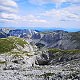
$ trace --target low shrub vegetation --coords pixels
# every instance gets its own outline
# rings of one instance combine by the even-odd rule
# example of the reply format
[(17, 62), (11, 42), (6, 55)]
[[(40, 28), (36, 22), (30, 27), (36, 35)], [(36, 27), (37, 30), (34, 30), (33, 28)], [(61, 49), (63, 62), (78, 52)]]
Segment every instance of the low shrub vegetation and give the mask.
[(15, 48), (17, 48), (16, 44), (20, 45), (20, 46), (24, 47), (24, 44), (29, 44), (27, 42), (20, 38), (14, 37), (9, 37), (7, 38), (1, 38), (0, 41), (0, 53), (3, 53), (8, 52)]
[(51, 48), (47, 50), (49, 51), (47, 52), (52, 53), (57, 53), (61, 54), (59, 53), (68, 54), (75, 54), (80, 53), (80, 50), (79, 49), (69, 50), (64, 50), (52, 48)]

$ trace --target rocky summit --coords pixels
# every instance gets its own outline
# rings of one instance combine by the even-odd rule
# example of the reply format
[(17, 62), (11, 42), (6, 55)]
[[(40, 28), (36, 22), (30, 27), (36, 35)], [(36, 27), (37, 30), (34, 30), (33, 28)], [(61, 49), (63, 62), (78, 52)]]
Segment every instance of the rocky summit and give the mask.
[(15, 29), (13, 30), (7, 29), (7, 32), (2, 29), (0, 31), (0, 80), (80, 80), (80, 32), (69, 32), (60, 30), (52, 31), (45, 31), (43, 32), (35, 30), (29, 30), (23, 29), (25, 30), (19, 29)]

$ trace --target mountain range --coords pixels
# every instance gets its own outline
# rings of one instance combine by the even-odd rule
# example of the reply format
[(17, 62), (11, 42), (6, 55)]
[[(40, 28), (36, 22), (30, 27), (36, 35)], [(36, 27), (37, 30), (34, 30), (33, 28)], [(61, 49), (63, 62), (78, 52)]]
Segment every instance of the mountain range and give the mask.
[(0, 32), (0, 38), (4, 38), (10, 36), (14, 36), (18, 37), (23, 38), (26, 40), (27, 40), (32, 43), (36, 44), (39, 48), (43, 47), (52, 48), (67, 49), (80, 49), (80, 32), (79, 31), (77, 32), (69, 32), (61, 30), (47, 31), (42, 31), (42, 32), (37, 30), (23, 29), (15, 29), (13, 30), (7, 29), (7, 33), (6, 31), (1, 29)]

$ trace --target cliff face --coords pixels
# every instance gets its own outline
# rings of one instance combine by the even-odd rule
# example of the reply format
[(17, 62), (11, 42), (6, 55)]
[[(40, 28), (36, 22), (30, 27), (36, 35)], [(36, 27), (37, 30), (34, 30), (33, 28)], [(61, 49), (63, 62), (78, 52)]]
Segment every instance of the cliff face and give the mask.
[[(72, 32), (71, 34), (70, 32), (65, 32), (65, 31), (53, 31), (53, 32), (44, 32), (44, 33), (39, 33), (37, 35), (39, 35), (41, 37), (37, 39), (32, 37), (34, 43), (35, 42), (36, 43), (36, 40), (37, 40), (37, 43), (41, 43), (44, 44), (46, 47), (48, 47), (48, 48), (59, 48), (59, 49), (80, 49), (80, 32)], [(36, 35), (36, 34), (35, 35)], [(33, 36), (34, 36), (34, 35)]]
[(0, 30), (0, 38), (6, 38), (8, 35), (4, 32)]

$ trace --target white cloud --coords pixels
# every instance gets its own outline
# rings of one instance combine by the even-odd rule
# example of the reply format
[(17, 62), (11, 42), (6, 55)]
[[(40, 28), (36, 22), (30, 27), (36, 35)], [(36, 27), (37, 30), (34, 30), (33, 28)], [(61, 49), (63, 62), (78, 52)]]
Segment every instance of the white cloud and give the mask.
[(61, 6), (61, 4), (65, 2), (71, 3), (71, 5), (75, 5), (80, 4), (80, 0), (28, 0), (29, 2), (33, 4), (40, 5), (51, 3), (52, 3), (56, 4), (56, 8), (62, 7)]
[(66, 2), (68, 0), (51, 0), (55, 3), (59, 3)]
[(14, 14), (12, 14), (2, 13), (1, 16), (4, 20), (5, 19), (16, 20), (20, 18), (18, 15)]
[(8, 12), (17, 12), (18, 10), (18, 6), (16, 2), (12, 0), (0, 0), (0, 12), (5, 12), (3, 11)]
[(65, 2), (76, 3), (80, 3), (80, 0), (51, 0), (55, 3), (61, 3)]
[[(20, 16), (17, 14), (18, 8), (17, 10), (18, 6), (17, 3), (13, 0), (1, 0), (0, 3), (1, 1), (0, 8), (0, 12), (1, 10), (0, 17), (0, 22), (5, 22), (5, 24), (11, 23), (11, 24), (15, 25), (15, 24), (19, 25), (19, 26), (23, 24), (23, 25), (32, 24), (42, 24), (43, 22), (43, 24), (47, 22), (47, 21), (43, 19), (39, 19), (37, 16), (31, 15), (24, 16)], [(11, 4), (12, 4), (12, 5), (11, 6)]]
[(15, 1), (11, 0), (0, 0), (0, 5), (6, 6), (10, 6), (11, 8), (11, 6), (15, 7), (19, 7), (18, 6)]
[(51, 2), (51, 0), (28, 0), (31, 4), (40, 5), (46, 4)]
[(52, 2), (56, 4), (56, 8), (60, 7), (63, 2), (66, 2), (66, 0), (52, 0)]
[(13, 8), (4, 6), (0, 6), (0, 11), (3, 12), (8, 12), (17, 13), (18, 11), (18, 9)]
[(42, 23), (42, 25), (48, 23), (47, 20), (41, 19), (40, 20), (37, 16), (31, 15), (24, 16), (20, 16), (13, 14), (9, 14), (3, 13), (0, 17), (2, 17), (2, 19), (0, 19), (1, 22), (5, 22), (5, 24), (9, 24), (9, 23), (15, 26), (15, 25), (20, 27), (21, 26), (35, 26), (35, 27), (40, 25), (40, 27)]
[(16, 15), (18, 11), (18, 6), (16, 2), (12, 0), (0, 0), (0, 22), (4, 21), (2, 22), (9, 21), (15, 19), (17, 19), (18, 16)]
[(75, 28), (80, 28), (80, 22), (79, 24), (80, 18), (80, 6), (72, 6), (70, 7), (58, 9), (53, 9), (49, 11), (47, 11), (41, 14), (41, 16), (42, 16), (47, 20), (49, 24), (47, 24), (47, 26), (61, 28), (71, 28), (69, 27), (74, 28), (76, 27), (74, 26), (79, 26)]
[(58, 20), (62, 19), (69, 20), (80, 20), (80, 14), (78, 14), (80, 11), (80, 7), (78, 6), (74, 6), (70, 7), (61, 9), (53, 9), (49, 11), (46, 11), (46, 12), (41, 15), (43, 15), (47, 17), (51, 17), (55, 19), (56, 20), (57, 19)]
[(22, 18), (22, 22), (23, 21), (34, 23), (46, 23), (47, 21), (46, 20), (37, 18), (37, 16), (32, 15), (29, 15), (21, 17)]
[[(33, 27), (31, 26), (38, 27), (42, 27), (40, 26), (45, 27), (50, 27), (48, 28), (52, 27), (63, 28), (68, 28), (72, 27), (70, 28), (75, 28), (75, 26), (79, 26), (79, 27), (76, 28), (80, 28), (80, 23), (79, 24), (80, 20), (80, 6), (74, 5), (64, 8), (53, 9), (49, 11), (44, 11), (44, 13), (36, 13), (36, 15), (27, 15), (19, 16), (19, 14), (17, 14), (18, 8), (17, 10), (18, 6), (16, 2), (15, 1), (15, 0), (1, 0), (0, 2), (3, 1), (2, 5), (1, 3), (0, 6), (0, 11), (3, 11), (1, 12), (0, 13), (0, 21), (7, 23), (5, 24), (16, 26), (14, 25), (19, 26), (28, 26)], [(80, 3), (80, 0), (29, 0), (29, 2), (33, 4), (40, 5), (51, 3), (55, 3), (56, 5), (56, 7), (60, 7), (62, 3), (66, 2), (70, 2), (71, 4), (75, 4)], [(13, 3), (12, 6), (10, 1), (14, 2)], [(10, 2), (7, 2), (8, 1)]]

